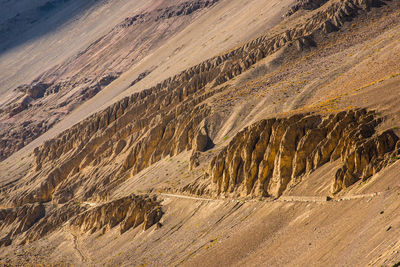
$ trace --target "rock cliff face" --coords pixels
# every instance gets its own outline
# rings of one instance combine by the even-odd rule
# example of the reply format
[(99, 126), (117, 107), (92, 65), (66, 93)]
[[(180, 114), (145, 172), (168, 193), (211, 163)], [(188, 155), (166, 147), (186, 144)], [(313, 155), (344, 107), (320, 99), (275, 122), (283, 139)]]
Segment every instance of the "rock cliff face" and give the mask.
[(298, 0), (287, 12), (284, 17), (288, 17), (300, 10), (312, 10), (316, 9), (320, 7), (327, 2), (329, 1), (327, 0)]
[[(155, 86), (125, 98), (106, 109), (81, 122), (35, 150), (36, 163), (32, 175), (41, 178), (29, 181), (31, 185), (28, 189), (22, 189), (11, 199), (12, 203), (19, 205), (27, 203), (54, 201), (63, 203), (78, 195), (85, 198), (98, 194), (101, 198), (110, 190), (126, 179), (165, 157), (176, 155), (185, 150), (195, 149), (201, 151), (212, 145), (212, 136), (216, 134), (209, 126), (214, 109), (204, 102), (225, 89), (220, 85), (239, 75), (264, 58), (284, 47), (310, 48), (315, 45), (314, 36), (340, 28), (344, 22), (351, 19), (364, 10), (376, 5), (375, 1), (348, 0), (339, 2), (333, 1), (321, 11), (314, 12), (304, 23), (284, 32), (271, 36), (265, 35), (222, 55), (214, 57), (203, 62), (161, 82)], [(272, 179), (271, 189), (265, 190), (268, 194), (279, 195), (286, 186), (290, 168), (285, 166), (285, 160), (293, 156), (290, 151), (284, 150), (277, 165), (283, 165), (275, 170), (274, 177), (284, 177), (281, 179)], [(256, 173), (250, 175), (246, 191), (249, 195), (253, 188), (252, 184)], [(98, 178), (91, 182), (87, 175), (83, 175), (83, 170)], [(302, 173), (301, 161), (296, 168), (296, 176)], [(123, 158), (122, 164), (114, 164), (116, 157)], [(273, 161), (277, 152), (273, 151), (268, 161)], [(251, 164), (246, 155), (246, 171)], [(253, 165), (258, 166), (260, 155), (256, 155), (256, 161)], [(278, 138), (282, 138), (284, 126), (283, 125)], [(220, 177), (219, 169), (213, 176)], [(231, 166), (235, 172), (239, 166)], [(341, 171), (347, 177), (347, 169)], [(323, 162), (327, 156), (323, 155)]]
[(376, 132), (376, 128), (381, 122), (374, 112), (363, 110), (352, 110), (328, 116), (306, 114), (283, 118), (263, 120), (239, 132), (225, 148), (211, 161), (209, 171), (212, 181), (215, 185), (217, 193), (227, 195), (280, 196), (291, 182), (298, 179), (330, 161), (340, 160), (343, 165), (337, 172), (332, 185), (332, 192), (336, 193), (361, 179), (366, 180), (391, 162), (392, 153), (398, 153), (395, 147), (400, 145), (399, 139), (391, 129), (381, 133)]
[(28, 230), (29, 229), (42, 218), (45, 216), (45, 207), (41, 204), (36, 203), (34, 204), (29, 204), (15, 208), (5, 209), (0, 209), (0, 231), (3, 235), (0, 239), (0, 246), (7, 246), (11, 244), (13, 239), (17, 237), (20, 234)]
[[(32, 83), (19, 86), (14, 89), (15, 97), (7, 102), (0, 106), (0, 161), (5, 159), (16, 151), (20, 149), (45, 132), (77, 106), (94, 96), (119, 77), (124, 72), (128, 70), (148, 53), (154, 50), (165, 42), (165, 36), (171, 36), (183, 28), (187, 19), (212, 6), (219, 1), (200, 0), (198, 1), (186, 1), (174, 4), (167, 1), (158, 8), (150, 11), (137, 14), (133, 17), (127, 18), (108, 33), (100, 38), (79, 54), (41, 74)], [(146, 76), (150, 71), (141, 74), (132, 83), (138, 82)], [(145, 34), (149, 31), (154, 32), (150, 36)]]
[(10, 246), (15, 240), (22, 244), (40, 239), (53, 232), (62, 228), (66, 223), (71, 227), (78, 229), (80, 231), (93, 233), (101, 229), (103, 234), (107, 231), (119, 225), (121, 234), (132, 228), (142, 225), (144, 231), (159, 221), (162, 215), (161, 207), (156, 199), (145, 195), (139, 196), (132, 195), (107, 202), (94, 207), (89, 204), (73, 201), (68, 202), (60, 207), (45, 206), (39, 203), (29, 204), (15, 208), (0, 210), (0, 221), (1, 223), (0, 232), (6, 234), (0, 238), (0, 246)]
[[(65, 101), (58, 102), (51, 98), (51, 103), (46, 112), (46, 118), (55, 115), (54, 119), (37, 121), (31, 119), (26, 121), (21, 117), (21, 123), (13, 126), (10, 132), (8, 127), (4, 127), (4, 131), (0, 133), (0, 137), (8, 142), (1, 142), (0, 160), (6, 158), (44, 132), (79, 103), (93, 96), (110, 83), (133, 64), (140, 56), (135, 53), (121, 56), (119, 51), (115, 53), (117, 59), (111, 57), (105, 62), (100, 62), (96, 65), (87, 66), (87, 59), (93, 60), (92, 55), (109, 41), (120, 42), (126, 41), (124, 36), (121, 40), (114, 40), (114, 35), (123, 36), (120, 31), (127, 31), (135, 25), (140, 25), (144, 23), (154, 23), (160, 20), (189, 15), (196, 10), (209, 7), (218, 1), (190, 1), (171, 7), (142, 14), (129, 18), (74, 59), (74, 64), (81, 65), (84, 71), (71, 77), (67, 75), (72, 62), (67, 62), (40, 76), (30, 85), (21, 86), (16, 89), (22, 92), (15, 101), (2, 108), (3, 118), (23, 112), (28, 113), (35, 109), (43, 110), (45, 106), (43, 97), (54, 94), (64, 95), (77, 88), (79, 92), (72, 97), (68, 97)], [(170, 92), (180, 84), (184, 89), (173, 94), (190, 95), (209, 83), (214, 86), (219, 85), (237, 76), (262, 59), (284, 47), (293, 45), (300, 50), (308, 49), (316, 45), (315, 36), (338, 30), (344, 23), (357, 16), (361, 12), (384, 3), (380, 1), (362, 0), (331, 1), (324, 9), (313, 14), (304, 22), (275, 35), (265, 35), (253, 40), (242, 46), (222, 55), (214, 57), (171, 78), (148, 90), (146, 94), (153, 94), (168, 86)], [(112, 60), (116, 60), (121, 63), (111, 73), (105, 72), (102, 66)], [(33, 99), (41, 99), (39, 102), (35, 101), (22, 105), (19, 102), (26, 94)], [(319, 6), (308, 1), (304, 6)], [(97, 73), (100, 80), (92, 78), (93, 73)], [(63, 112), (52, 112), (56, 108), (61, 108)], [(54, 79), (62, 75), (61, 81)], [(146, 47), (139, 47), (146, 50), (150, 48)]]
[(70, 225), (79, 228), (82, 232), (86, 232), (90, 231), (92, 233), (98, 230), (102, 230), (103, 233), (118, 225), (120, 226), (120, 233), (122, 234), (131, 228), (135, 228), (141, 225), (144, 231), (159, 221), (162, 215), (161, 207), (157, 204), (156, 200), (146, 197), (134, 196), (130, 196), (106, 203), (86, 211), (80, 214), (70, 221)]
[[(197, 126), (210, 114), (210, 109), (205, 105), (196, 105), (205, 95), (184, 101), (178, 105), (174, 105), (170, 102), (179, 101), (179, 95), (174, 99), (169, 98), (163, 99), (161, 92), (159, 96), (160, 102), (151, 97), (139, 99), (144, 96), (139, 94), (125, 100), (123, 105), (116, 105), (99, 116), (95, 116), (87, 122), (78, 125), (55, 140), (47, 142), (43, 147), (36, 150), (36, 161), (35, 172), (45, 175), (45, 180), (38, 185), (32, 180), (33, 187), (15, 199), (15, 204), (52, 201), (64, 202), (74, 197), (74, 192), (78, 192), (83, 183), (90, 182), (85, 188), (84, 197), (91, 197), (94, 192), (101, 193), (104, 189), (104, 194), (112, 187), (168, 155), (175, 155), (185, 150), (190, 150), (194, 144), (197, 149), (205, 149), (208, 139), (204, 127), (200, 128)], [(109, 175), (104, 175), (104, 168), (117, 158), (121, 164), (117, 165)], [(98, 174), (92, 173), (99, 178), (92, 182), (82, 171), (86, 170), (95, 172), (99, 169)], [(184, 110), (191, 110), (188, 117)], [(128, 108), (129, 103), (133, 104)]]

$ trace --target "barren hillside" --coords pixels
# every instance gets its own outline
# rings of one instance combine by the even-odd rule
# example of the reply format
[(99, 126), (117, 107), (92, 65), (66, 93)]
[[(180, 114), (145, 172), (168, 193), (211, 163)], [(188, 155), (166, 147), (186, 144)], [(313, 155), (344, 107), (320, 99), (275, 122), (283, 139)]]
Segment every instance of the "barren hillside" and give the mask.
[(201, 266), (397, 266), (400, 262), (400, 179), (400, 42), (400, 2), (375, 0), (331, 0), (273, 1), (257, 0), (59, 1), (2, 2), (4, 15), (0, 22), (1, 45), (0, 63), (0, 264), (11, 265), (45, 263), (85, 266), (164, 266), (168, 265)]

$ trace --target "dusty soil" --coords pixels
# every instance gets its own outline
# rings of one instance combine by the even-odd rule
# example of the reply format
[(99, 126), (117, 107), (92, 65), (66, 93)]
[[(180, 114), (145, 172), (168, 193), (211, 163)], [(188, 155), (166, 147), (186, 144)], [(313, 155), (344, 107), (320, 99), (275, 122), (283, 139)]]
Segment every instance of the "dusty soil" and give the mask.
[[(68, 79), (64, 89), (35, 98), (29, 107), (10, 117), (5, 108), (21, 99), (21, 94), (11, 90), (15, 85), (1, 77), (2, 104), (3, 141), (13, 127), (18, 136), (28, 117), (43, 118), (53, 122), (12, 153), (1, 151), (8, 158), (0, 163), (0, 265), (48, 263), (83, 266), (205, 266), (393, 266), (400, 261), (400, 218), (398, 214), (400, 202), (400, 141), (400, 108), (398, 104), (400, 95), (400, 6), (397, 0), (362, 8), (365, 2), (345, 1), (314, 1), (311, 6), (301, 1), (287, 13), (294, 3), (262, 0), (236, 1), (220, 1), (202, 6), (194, 1), (161, 1), (126, 3), (111, 1), (89, 7), (72, 25), (82, 25), (94, 30), (84, 38), (78, 37), (80, 27), (62, 47), (70, 47), (71, 52), (56, 63), (52, 60), (45, 72), (41, 61), (25, 60), (42, 82), (53, 84), (45, 90)], [(305, 171), (298, 175), (284, 173), (300, 157), (298, 144), (312, 127), (297, 128), (305, 113), (323, 118), (317, 128), (329, 130), (309, 156)], [(272, 154), (270, 181), (285, 185), (275, 194), (260, 194), (244, 190), (250, 186), (250, 173), (236, 176), (229, 191), (221, 191), (221, 185), (230, 179), (233, 170), (253, 170)], [(270, 148), (261, 149), (254, 128), (264, 118), (289, 123), (271, 128)], [(32, 54), (44, 59), (46, 49), (53, 54), (51, 38), (45, 35), (31, 42), (43, 42), (43, 47), (35, 45)], [(79, 98), (85, 84), (99, 83), (105, 73), (112, 74), (96, 93), (84, 99)], [(331, 24), (345, 16), (333, 32), (319, 26), (320, 19), (335, 11)], [(313, 29), (298, 38), (291, 39), (286, 29), (301, 29), (305, 24)], [(18, 62), (16, 55), (23, 52), (18, 47), (0, 55), (7, 62)], [(369, 113), (360, 119), (356, 116), (343, 125), (341, 114), (359, 113), (362, 107)], [(60, 115), (61, 109), (52, 107), (67, 99), (72, 102), (69, 111)], [(18, 77), (34, 93), (31, 74), (24, 72), (25, 77)], [(110, 23), (94, 26), (103, 13), (110, 13)], [(69, 26), (65, 25), (55, 32), (55, 37), (64, 34)], [(298, 132), (293, 145), (288, 141), (293, 130)], [(271, 46), (269, 40), (276, 37), (278, 41)], [(341, 146), (340, 139), (351, 141)], [(341, 187), (331, 190), (342, 180)], [(68, 8), (76, 7), (73, 0)]]

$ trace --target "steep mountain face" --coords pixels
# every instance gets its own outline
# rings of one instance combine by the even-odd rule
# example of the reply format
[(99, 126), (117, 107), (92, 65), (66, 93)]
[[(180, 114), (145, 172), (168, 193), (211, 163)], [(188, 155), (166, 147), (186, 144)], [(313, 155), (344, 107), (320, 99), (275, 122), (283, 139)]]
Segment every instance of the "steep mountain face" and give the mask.
[(375, 129), (382, 120), (374, 118), (374, 113), (363, 110), (351, 111), (338, 113), (325, 118), (313, 115), (295, 115), (289, 118), (264, 120), (252, 125), (237, 134), (226, 148), (213, 158), (210, 165), (211, 180), (217, 184), (218, 193), (241, 191), (246, 195), (265, 196), (271, 195), (278, 198), (289, 185), (304, 175), (313, 171), (329, 161), (334, 162), (340, 158), (344, 165), (336, 173), (332, 186), (332, 192), (336, 193), (352, 185), (360, 179), (366, 180), (376, 173), (398, 156), (400, 145), (399, 138), (391, 129), (375, 136)]
[[(57, 207), (45, 206), (41, 204), (29, 204), (13, 209), (6, 209), (2, 210), (2, 231), (5, 232), (9, 231), (9, 233), (1, 239), (1, 246), (8, 245), (18, 240), (23, 244), (37, 240), (58, 229), (63, 224), (68, 223), (71, 228), (75, 229), (79, 232), (95, 232), (100, 229), (103, 234), (111, 228), (119, 225), (121, 234), (132, 228), (142, 225), (143, 229), (146, 230), (159, 221), (162, 215), (161, 207), (157, 204), (156, 200), (146, 197), (133, 195), (108, 202), (94, 208), (90, 209), (91, 203), (75, 203), (71, 202), (61, 207)], [(72, 216), (74, 220), (70, 220)]]
[[(16, 264), (26, 261), (49, 261), (63, 264), (94, 265), (204, 265), (255, 265), (264, 260), (271, 265), (301, 265), (312, 262), (318, 265), (395, 264), (399, 259), (398, 228), (399, 181), (395, 179), (398, 172), (400, 154), (399, 121), (400, 47), (398, 40), (400, 29), (400, 3), (396, 1), (357, 0), (299, 1), (286, 5), (276, 2), (275, 19), (265, 22), (242, 20), (243, 29), (227, 26), (223, 22), (266, 1), (241, 2), (220, 0), (155, 1), (145, 4), (140, 11), (123, 18), (84, 50), (39, 74), (33, 82), (17, 87), (1, 106), (1, 150), (0, 217), (0, 254), (5, 264)], [(191, 58), (194, 52), (184, 47), (205, 37), (190, 33), (203, 28), (214, 15), (233, 10), (219, 19), (221, 33), (228, 37), (215, 53), (207, 50), (214, 44), (211, 40), (195, 51), (210, 57), (189, 59), (189, 68), (179, 58)], [(269, 26), (261, 33), (233, 43), (228, 43), (230, 33), (240, 32), (252, 28), (252, 24)], [(351, 248), (356, 251), (340, 259), (328, 248), (336, 248), (338, 255)], [(42, 134), (43, 142), (33, 149), (27, 144)], [(352, 248), (352, 239), (364, 240), (356, 249)], [(28, 153), (12, 154), (24, 146)], [(13, 256), (12, 250), (22, 251)]]
[[(92, 97), (116, 79), (123, 73), (147, 55), (162, 45), (166, 40), (165, 36), (171, 36), (175, 34), (203, 9), (213, 6), (218, 1), (198, 1), (196, 2), (184, 2), (173, 5), (158, 5), (158, 9), (146, 12), (127, 18), (121, 23), (117, 25), (108, 33), (94, 42), (86, 49), (74, 57), (52, 68), (39, 76), (30, 85), (22, 85), (14, 89), (16, 95), (3, 104), (1, 118), (3, 126), (0, 135), (2, 139), (0, 159), (4, 159), (30, 142), (46, 131), (82, 102)], [(150, 69), (141, 76), (142, 79), (152, 70)]]

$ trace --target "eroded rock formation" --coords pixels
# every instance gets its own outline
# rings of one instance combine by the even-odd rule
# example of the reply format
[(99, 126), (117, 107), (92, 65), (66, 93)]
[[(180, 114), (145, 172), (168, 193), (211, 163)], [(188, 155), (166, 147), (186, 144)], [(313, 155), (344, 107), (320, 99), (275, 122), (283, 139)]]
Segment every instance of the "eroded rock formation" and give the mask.
[(20, 234), (26, 231), (32, 227), (38, 221), (45, 216), (45, 209), (43, 205), (38, 203), (33, 204), (27, 204), (19, 207), (0, 210), (0, 232), (3, 236), (0, 236), (0, 246), (7, 246), (11, 244), (13, 239), (17, 237)]
[(224, 194), (264, 196), (280, 196), (291, 181), (298, 179), (330, 161), (340, 160), (343, 166), (337, 171), (332, 187), (332, 192), (335, 193), (355, 183), (360, 179), (367, 179), (391, 162), (391, 157), (396, 147), (400, 145), (399, 139), (391, 129), (380, 133), (375, 130), (382, 121), (373, 111), (359, 110), (353, 110), (328, 116), (305, 114), (295, 115), (288, 118), (269, 119), (260, 121), (238, 133), (232, 140), (210, 163), (209, 172), (218, 194)]
[[(52, 83), (44, 83), (40, 82), (21, 86), (15, 90), (20, 91), (20, 96), (14, 101), (3, 108), (3, 114), (0, 113), (0, 123), (7, 120), (11, 117), (17, 116), (22, 112), (26, 112), (41, 108), (43, 104), (42, 100), (48, 96), (56, 94), (62, 91), (62, 94), (66, 94), (71, 90), (76, 87), (80, 88), (79, 92), (59, 103), (51, 103), (52, 107), (48, 110), (65, 109), (69, 110), (68, 106), (74, 105), (90, 98), (95, 95), (114, 80), (119, 77), (120, 73), (108, 73), (98, 79), (90, 80), (90, 79), (75, 81), (63, 81)], [(0, 162), (16, 151), (20, 149), (45, 132), (55, 124), (57, 120), (68, 112), (55, 112), (55, 114), (36, 118), (30, 114), (29, 118), (19, 123), (4, 123), (0, 133)], [(16, 118), (10, 118), (13, 120)]]
[[(345, 22), (351, 20), (364, 10), (380, 6), (384, 3), (378, 0), (347, 0), (329, 2), (328, 6), (324, 5), (324, 9), (315, 13), (304, 22), (277, 34), (260, 36), (244, 45), (222, 55), (209, 59), (170, 78), (145, 92), (150, 95), (167, 88), (171, 93), (170, 97), (174, 98), (175, 94), (187, 96), (197, 91), (209, 83), (215, 87), (239, 75), (257, 62), (283, 48), (294, 45), (298, 50), (308, 49), (316, 45), (315, 36), (339, 30)], [(112, 74), (106, 74), (102, 69), (99, 76), (106, 75), (99, 81), (80, 76), (55, 82), (54, 78), (58, 72), (68, 72), (68, 64), (57, 67), (54, 72), (50, 71), (42, 75), (30, 85), (20, 87), (33, 98), (44, 96), (62, 91), (67, 92), (74, 88), (82, 88), (77, 96), (69, 99), (74, 99), (74, 103), (64, 102), (56, 105), (59, 107), (73, 108), (75, 101), (81, 102), (93, 96), (130, 66), (125, 63)], [(40, 129), (31, 130), (30, 124), (35, 125), (34, 121), (25, 122), (27, 127), (20, 126), (14, 131), (8, 131), (0, 132), (0, 137), (9, 141), (0, 143), (1, 149), (0, 161), (22, 147), (41, 134), (55, 123), (53, 122), (64, 115), (57, 113), (57, 119), (39, 122), (44, 126)], [(199, 9), (211, 6), (217, 1), (184, 2), (181, 7), (172, 7), (155, 11), (161, 14), (157, 17), (168, 19), (170, 15), (174, 17)], [(133, 17), (123, 23), (83, 52), (76, 58), (77, 63), (83, 60), (102, 45), (112, 39), (113, 34), (131, 26), (141, 19)], [(21, 105), (13, 105), (9, 107), (2, 108), (3, 112), (14, 115), (22, 111)], [(154, 16), (140, 14), (144, 18), (151, 17), (153, 22)], [(96, 67), (92, 72), (98, 71)], [(129, 25), (124, 28), (121, 25)], [(13, 132), (14, 136), (8, 134)], [(133, 55), (136, 59), (137, 54)]]
[(298, 11), (303, 9), (304, 10), (313, 10), (318, 8), (327, 2), (329, 1), (327, 0), (297, 0), (295, 4), (288, 10), (284, 16), (287, 17), (291, 16), (292, 15)]
[(164, 9), (159, 9), (149, 12), (142, 13), (126, 19), (118, 26), (124, 28), (130, 27), (134, 25), (143, 23), (147, 22), (151, 20), (158, 21), (158, 20), (167, 19), (178, 16), (189, 15), (196, 11), (213, 5), (220, 0), (199, 0), (195, 1), (186, 1), (179, 4), (168, 7)]
[(50, 204), (46, 207), (41, 203), (27, 204), (16, 208), (4, 209), (0, 210), (0, 232), (2, 235), (0, 239), (0, 246), (7, 246), (12, 244), (16, 240), (21, 244), (23, 244), (43, 238), (48, 234), (64, 227), (66, 223), (72, 227), (76, 228), (83, 232), (89, 232), (93, 233), (98, 230), (102, 230), (102, 234), (119, 224), (121, 235), (128, 230), (142, 225), (144, 231), (159, 221), (163, 213), (160, 205), (155, 198), (150, 197), (146, 195), (140, 196), (131, 195), (131, 196), (121, 198), (97, 205), (93, 207), (89, 204), (77, 201), (71, 201), (59, 207)]
[(93, 233), (101, 229), (103, 233), (120, 224), (120, 233), (122, 234), (131, 228), (134, 228), (142, 225), (144, 231), (159, 221), (162, 215), (161, 207), (156, 200), (148, 197), (138, 196), (130, 196), (106, 203), (86, 211), (80, 214), (70, 221), (70, 225), (78, 228), (83, 232), (89, 232)]
[[(93, 193), (104, 194), (119, 183), (165, 157), (175, 155), (187, 149), (204, 150), (212, 141), (210, 129), (199, 127), (200, 123), (208, 120), (212, 113), (212, 108), (203, 102), (223, 90), (222, 84), (238, 75), (260, 60), (284, 47), (293, 46), (301, 49), (315, 45), (313, 36), (324, 32), (329, 25), (339, 29), (344, 22), (355, 16), (361, 11), (374, 6), (376, 2), (357, 0), (348, 0), (339, 2), (333, 2), (322, 11), (316, 12), (304, 23), (284, 32), (271, 36), (262, 36), (236, 49), (203, 62), (161, 82), (155, 86), (125, 98), (101, 112), (94, 115), (61, 134), (35, 150), (36, 164), (34, 171), (41, 177), (46, 177), (40, 183), (32, 180), (32, 187), (19, 193), (12, 199), (13, 203), (21, 204), (53, 200), (63, 203), (74, 197), (78, 191), (85, 197), (91, 197)], [(287, 177), (284, 158), (291, 157), (290, 152), (282, 151), (281, 168), (276, 168), (276, 176)], [(102, 166), (107, 166), (117, 157), (123, 157), (122, 163), (108, 173), (101, 172)], [(91, 176), (99, 178), (90, 184), (88, 178), (80, 173), (84, 168), (89, 168)], [(287, 181), (280, 181), (274, 190), (274, 194), (280, 194)], [(78, 188), (87, 185), (85, 192)], [(251, 181), (247, 190), (251, 192)], [(252, 174), (250, 180), (254, 179), (255, 174)]]
[[(135, 64), (151, 50), (160, 46), (170, 36), (182, 29), (186, 22), (186, 18), (213, 6), (218, 0), (201, 0), (197, 1), (187, 1), (174, 5), (169, 2), (163, 3), (156, 9), (136, 15), (115, 26), (112, 30), (94, 42), (88, 47), (77, 55), (41, 74), (29, 84), (22, 85), (14, 89), (15, 96), (0, 106), (0, 160), (3, 160), (26, 145), (45, 132), (57, 122), (83, 102), (93, 97)], [(151, 71), (146, 71), (138, 76), (132, 85), (145, 77)], [(145, 33), (149, 31), (154, 33), (150, 36)], [(168, 27), (160, 26), (167, 23)]]

